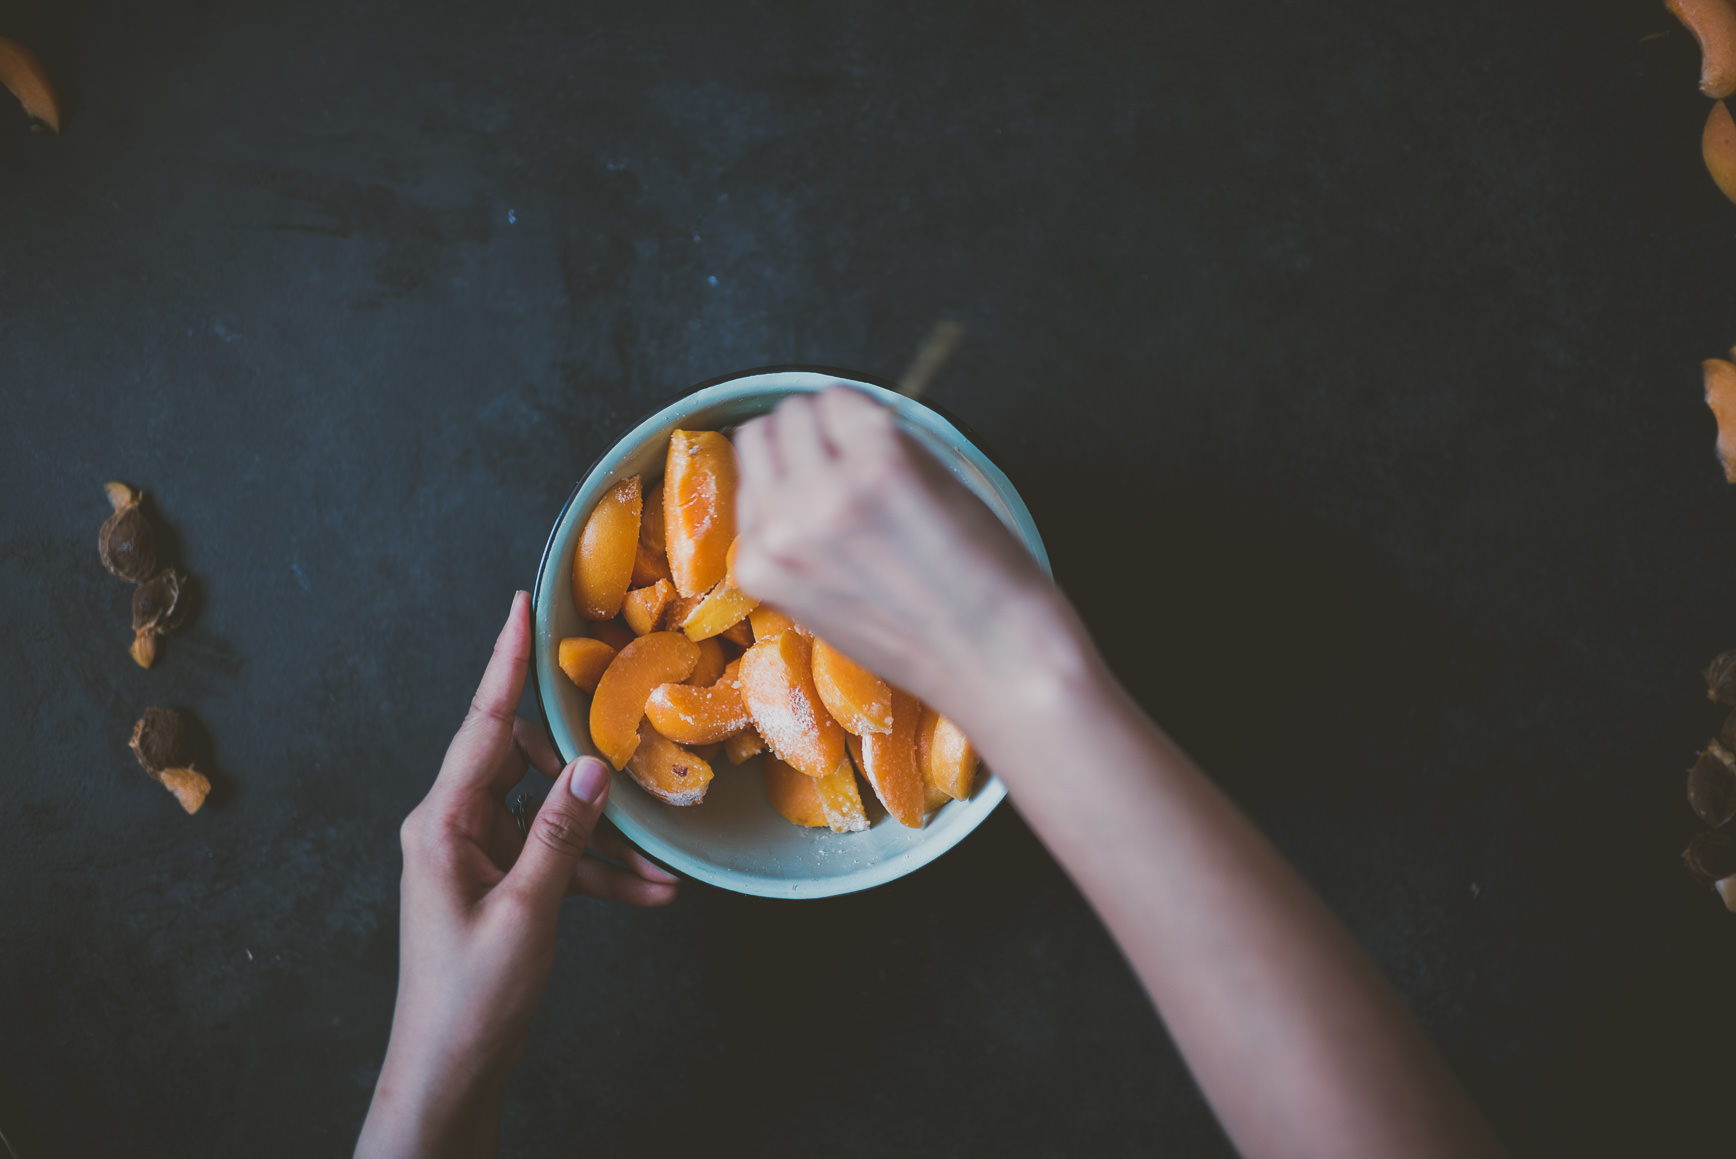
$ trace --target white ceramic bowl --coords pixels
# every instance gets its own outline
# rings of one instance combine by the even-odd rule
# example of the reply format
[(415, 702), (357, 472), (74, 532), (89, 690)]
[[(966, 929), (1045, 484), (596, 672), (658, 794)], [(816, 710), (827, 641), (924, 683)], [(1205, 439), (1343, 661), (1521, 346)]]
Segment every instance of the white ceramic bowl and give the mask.
[[(725, 889), (765, 897), (820, 898), (864, 889), (901, 877), (941, 855), (977, 826), (1006, 796), (999, 778), (984, 776), (970, 800), (943, 805), (921, 830), (910, 830), (885, 817), (864, 833), (841, 834), (795, 826), (776, 814), (765, 795), (757, 757), (736, 768), (720, 759), (707, 796), (698, 807), (670, 807), (649, 797), (624, 773), (616, 773), (605, 815), (637, 846), (674, 871)], [(575, 488), (556, 522), (541, 563), (534, 592), (534, 675), (543, 712), (562, 760), (595, 753), (588, 732), (589, 700), (557, 668), (558, 640), (586, 632), (570, 593), (571, 561), (585, 521), (598, 499), (619, 480), (637, 473), (651, 481), (661, 477), (670, 433), (676, 429), (721, 430), (770, 411), (787, 395), (817, 391), (842, 382), (864, 391), (893, 409), (904, 428), (993, 510), (1047, 570), (1048, 559), (1029, 512), (1003, 473), (950, 423), (928, 407), (877, 386), (816, 371), (788, 370), (743, 375), (704, 386), (645, 420), (616, 443)]]

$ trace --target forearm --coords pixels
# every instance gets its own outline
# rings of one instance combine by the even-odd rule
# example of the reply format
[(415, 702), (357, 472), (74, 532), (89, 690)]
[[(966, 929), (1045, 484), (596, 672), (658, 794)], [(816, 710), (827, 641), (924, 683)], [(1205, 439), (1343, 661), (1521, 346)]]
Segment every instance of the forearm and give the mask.
[(504, 1098), (504, 1082), (447, 1082), (412, 1073), (416, 1068), (395, 1058), (390, 1048), (355, 1150), (356, 1159), (490, 1159), (497, 1154), (498, 1134)]
[(1010, 681), (983, 682), (967, 697), (960, 721), (1007, 783), (1022, 814), (1093, 904), (1130, 960), (1227, 1130), (1246, 1155), (1458, 1156), (1500, 1153), (1486, 1126), (1388, 985), (1324, 904), (1230, 801), (1148, 720), (1085, 645), (1067, 653), (1064, 645), (1043, 664)]

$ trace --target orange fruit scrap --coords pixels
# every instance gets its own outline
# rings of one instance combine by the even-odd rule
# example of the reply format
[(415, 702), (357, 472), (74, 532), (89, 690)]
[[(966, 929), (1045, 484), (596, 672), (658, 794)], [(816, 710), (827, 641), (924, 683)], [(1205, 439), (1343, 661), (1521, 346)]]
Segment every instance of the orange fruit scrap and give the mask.
[(735, 503), (737, 472), (734, 448), (726, 437), (716, 432), (692, 432), (677, 430), (672, 433), (664, 480), (665, 549), (672, 579), (681, 596), (692, 597), (708, 591), (725, 578), (728, 552), (735, 538)]
[(788, 821), (803, 827), (823, 827), (828, 825), (827, 815), (815, 779), (805, 776), (776, 758), (767, 758), (762, 764), (765, 791), (775, 810)]
[(682, 625), (682, 629), (690, 638), (696, 641), (717, 636), (742, 622), (757, 604), (756, 600), (728, 584), (726, 580), (720, 582), (708, 592)]
[(601, 677), (618, 650), (600, 640), (587, 637), (562, 638), (558, 646), (558, 665), (562, 671), (574, 684), (587, 693), (594, 693)]
[(700, 803), (713, 777), (713, 771), (706, 759), (661, 735), (647, 720), (638, 726), (635, 750), (626, 763), (626, 772), (641, 788), (664, 803), (675, 806), (688, 806)]
[(640, 534), (631, 584), (636, 587), (651, 584), (657, 580), (670, 578), (664, 543), (663, 485), (661, 480), (644, 491)]
[(893, 727), (892, 689), (883, 681), (816, 636), (812, 649), (813, 678), (819, 697), (827, 710), (847, 732), (859, 736), (869, 733), (889, 733)]
[(754, 639), (749, 622), (745, 619), (733, 625), (720, 634), (720, 638), (731, 642), (744, 649), (752, 645)]
[(1720, 99), (1713, 107), (1702, 133), (1702, 155), (1707, 169), (1720, 191), (1730, 200), (1736, 201), (1736, 124), (1725, 102)]
[(911, 828), (921, 828), (925, 817), (923, 781), (917, 761), (915, 745), (922, 706), (916, 698), (898, 689), (893, 689), (893, 728), (889, 733), (864, 735), (861, 739), (863, 775), (887, 810), (899, 823)]
[(855, 768), (847, 757), (829, 776), (816, 779), (813, 783), (819, 796), (828, 826), (835, 832), (842, 833), (866, 830), (870, 825), (857, 785)]
[(1708, 96), (1721, 99), (1736, 93), (1736, 10), (1728, 0), (1665, 0), (1665, 6), (1695, 37), (1699, 44), (1702, 56), (1701, 91)]
[(773, 753), (802, 773), (815, 778), (827, 776), (835, 770), (844, 756), (844, 732), (821, 704), (811, 674), (811, 645), (806, 637), (790, 630), (755, 644), (741, 657), (741, 694), (755, 727)]
[(591, 620), (608, 620), (620, 613), (631, 579), (639, 538), (642, 499), (640, 477), (635, 475), (617, 484), (596, 506), (586, 523), (574, 559), (572, 584), (575, 603), (582, 615)]
[(663, 630), (679, 631), (693, 612), (703, 601), (707, 593), (703, 593), (690, 597), (676, 596), (667, 607), (662, 626)]
[(720, 681), (708, 687), (672, 683), (660, 685), (651, 694), (645, 706), (646, 716), (659, 732), (680, 744), (701, 745), (724, 741), (750, 725), (752, 719), (743, 704), (739, 682)]
[(595, 638), (609, 645), (614, 651), (618, 651), (637, 637), (634, 633), (613, 620), (594, 621), (589, 624), (590, 633)]
[(616, 770), (623, 769), (643, 739), (640, 725), (650, 693), (661, 684), (683, 682), (691, 673), (698, 660), (698, 646), (679, 633), (657, 632), (636, 639), (621, 650), (608, 666), (597, 684), (590, 708), (590, 729), (593, 744)]
[(622, 616), (631, 630), (637, 635), (643, 636), (657, 629), (661, 623), (668, 605), (674, 597), (674, 589), (668, 580), (659, 579), (652, 585), (628, 591), (623, 601)]
[(763, 640), (786, 630), (793, 629), (801, 630), (792, 618), (780, 611), (762, 604), (754, 609), (749, 616), (750, 625), (754, 641)]
[(757, 731), (751, 725), (741, 731), (726, 739), (723, 746), (724, 755), (732, 765), (740, 765), (748, 759), (765, 751), (765, 743)]
[(27, 115), (56, 133), (60, 131), (59, 102), (45, 70), (35, 55), (22, 45), (0, 36), (0, 83), (18, 99)]
[(1717, 426), (1716, 452), (1723, 467), (1727, 482), (1736, 483), (1736, 363), (1720, 359), (1709, 359), (1702, 362), (1706, 402), (1716, 418)]
[(928, 706), (923, 706), (916, 736), (916, 753), (925, 786), (939, 794), (942, 801), (967, 799), (971, 795), (980, 759), (967, 737), (954, 723)]

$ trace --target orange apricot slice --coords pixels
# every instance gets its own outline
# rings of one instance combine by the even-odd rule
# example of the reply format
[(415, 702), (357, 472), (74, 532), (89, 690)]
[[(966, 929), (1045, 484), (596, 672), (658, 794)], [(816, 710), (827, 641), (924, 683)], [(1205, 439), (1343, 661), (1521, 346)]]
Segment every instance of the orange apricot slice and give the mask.
[(719, 635), (742, 621), (757, 604), (757, 600), (728, 585), (727, 581), (721, 581), (709, 591), (680, 627), (690, 638), (696, 641)]
[(846, 757), (831, 775), (817, 779), (813, 782), (818, 793), (828, 826), (835, 832), (842, 833), (862, 831), (871, 826), (858, 788), (854, 764)]
[(1717, 424), (1717, 455), (1723, 467), (1727, 482), (1736, 483), (1736, 363), (1718, 359), (1707, 359), (1702, 364), (1707, 404), (1714, 414)]
[(27, 115), (56, 133), (60, 131), (59, 103), (45, 69), (31, 51), (11, 39), (0, 37), (0, 85), (10, 90), (19, 101)]
[(662, 734), (679, 743), (697, 745), (721, 742), (751, 724), (751, 717), (742, 702), (739, 681), (720, 681), (708, 687), (697, 687), (691, 684), (664, 684), (653, 690), (645, 706), (646, 716)]
[(917, 758), (925, 786), (951, 800), (965, 800), (971, 795), (980, 759), (974, 747), (962, 731), (947, 718), (925, 705), (922, 709), (916, 737)]
[(723, 751), (730, 764), (739, 765), (754, 756), (765, 751), (765, 743), (758, 732), (751, 725), (723, 741)]
[(727, 640), (745, 649), (755, 643), (749, 623), (745, 619), (733, 625), (720, 634), (720, 638)]
[(917, 763), (915, 747), (916, 733), (921, 717), (921, 702), (896, 687), (893, 691), (893, 729), (888, 733), (868, 733), (861, 738), (862, 771), (876, 795), (898, 822), (910, 828), (922, 828), (924, 817), (922, 775)]
[(594, 693), (603, 673), (616, 655), (617, 649), (600, 640), (588, 637), (568, 637), (558, 643), (558, 666), (573, 683), (587, 693)]
[(582, 615), (591, 620), (608, 620), (620, 613), (631, 579), (637, 547), (641, 510), (640, 477), (635, 475), (618, 484), (600, 500), (587, 521), (574, 557), (572, 582), (575, 602)]
[(1725, 102), (1717, 101), (1712, 108), (1702, 134), (1702, 151), (1704, 163), (1715, 184), (1728, 199), (1736, 202), (1736, 124)]
[(755, 641), (762, 640), (786, 630), (798, 627), (793, 619), (786, 614), (774, 608), (762, 604), (756, 607), (749, 615), (750, 627)]
[(767, 796), (778, 813), (793, 824), (806, 827), (823, 827), (828, 825), (828, 819), (815, 779), (803, 775), (776, 758), (769, 758), (762, 763), (764, 785)]
[(669, 581), (660, 579), (650, 586), (633, 589), (627, 592), (623, 602), (622, 616), (635, 634), (642, 636), (656, 630), (659, 626), (669, 603), (674, 597), (674, 589)]
[(734, 448), (726, 437), (716, 432), (693, 432), (678, 430), (672, 433), (664, 480), (665, 549), (672, 579), (681, 596), (693, 596), (708, 591), (725, 578), (728, 551), (735, 538), (735, 499), (737, 472)]
[(686, 683), (702, 687), (712, 685), (722, 678), (731, 661), (727, 660), (722, 647), (715, 638), (698, 641), (700, 655), (693, 672)]
[(813, 639), (812, 658), (814, 683), (823, 705), (846, 731), (859, 736), (868, 733), (889, 733), (892, 728), (892, 693), (888, 684), (817, 637)]
[(634, 633), (613, 620), (594, 621), (589, 624), (590, 632), (593, 637), (607, 644), (617, 652), (637, 637)]
[(681, 630), (685, 622), (703, 601), (707, 592), (691, 597), (676, 596), (667, 607), (662, 626), (662, 630), (675, 631)]
[(741, 657), (740, 679), (742, 698), (756, 729), (774, 754), (807, 776), (818, 778), (832, 774), (844, 756), (844, 732), (819, 701), (811, 673), (811, 647), (808, 638), (794, 632), (786, 632), (755, 644)]
[(714, 775), (708, 761), (658, 733), (648, 720), (639, 725), (634, 752), (626, 763), (626, 772), (641, 788), (664, 803), (675, 806), (694, 806), (702, 800)]
[(640, 725), (649, 696), (658, 685), (685, 680), (698, 660), (698, 646), (679, 633), (657, 632), (637, 638), (622, 648), (600, 678), (591, 705), (589, 721), (593, 745), (618, 770), (624, 767), (641, 741)]
[(1695, 37), (1700, 46), (1702, 57), (1701, 90), (1705, 95), (1715, 98), (1726, 98), (1736, 91), (1736, 10), (1728, 0), (1665, 0), (1665, 6)]
[(662, 500), (663, 488), (661, 481), (644, 490), (639, 535), (633, 571), (632, 586), (637, 587), (653, 584), (660, 579), (671, 579), (664, 548), (664, 517)]

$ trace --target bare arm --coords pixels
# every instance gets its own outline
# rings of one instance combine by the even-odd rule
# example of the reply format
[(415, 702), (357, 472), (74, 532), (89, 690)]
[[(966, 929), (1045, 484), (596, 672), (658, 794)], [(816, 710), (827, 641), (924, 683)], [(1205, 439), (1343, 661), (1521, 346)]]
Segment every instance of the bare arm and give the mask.
[(1504, 1153), (1489, 1128), (1386, 982), (1329, 910), (1268, 842), (1139, 708), (1110, 676), (1070, 607), (987, 510), (897, 431), (888, 414), (859, 394), (841, 389), (790, 402), (739, 435), (743, 472), (737, 573), (746, 589), (786, 609), (861, 662), (943, 710), (960, 724), (1007, 783), (1022, 814), (1097, 910), (1129, 959), (1230, 1136), (1248, 1156), (1484, 1156)]

